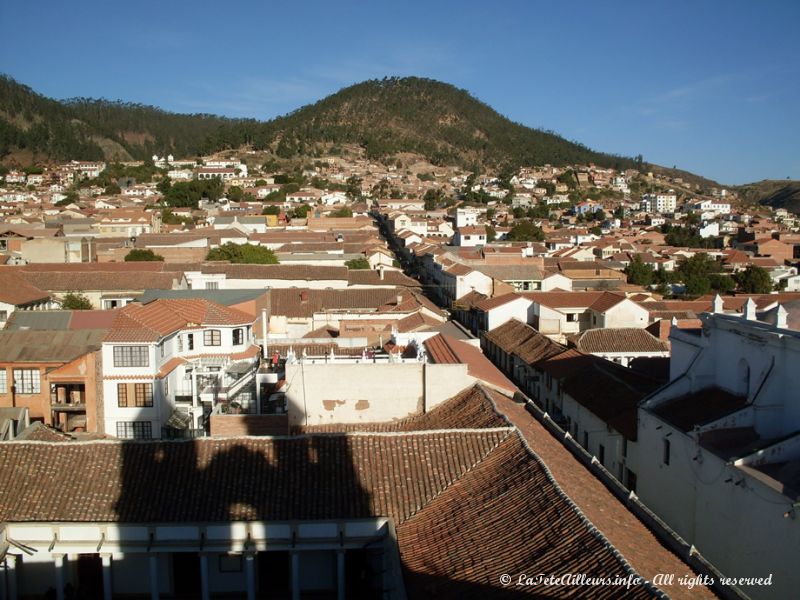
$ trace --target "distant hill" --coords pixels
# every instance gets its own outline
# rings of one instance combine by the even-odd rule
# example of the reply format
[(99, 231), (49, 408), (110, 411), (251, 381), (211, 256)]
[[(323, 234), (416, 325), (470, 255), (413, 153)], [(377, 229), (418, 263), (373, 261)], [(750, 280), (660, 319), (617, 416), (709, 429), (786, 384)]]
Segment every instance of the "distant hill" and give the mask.
[(548, 164), (588, 163), (621, 168), (638, 166), (634, 159), (601, 153), (547, 131), (529, 128), (507, 119), (466, 92), (448, 84), (421, 78), (390, 78), (359, 83), (283, 117), (266, 122), (244, 119), (231, 119), (205, 114), (186, 115), (170, 113), (153, 107), (105, 100), (77, 99), (56, 102), (7, 77), (0, 77), (0, 159), (17, 161), (81, 159), (142, 159), (158, 153), (191, 156), (249, 144), (257, 149), (273, 149), (280, 157), (309, 156), (339, 144), (360, 144), (370, 158), (384, 158), (399, 152), (413, 152), (423, 155), (434, 164), (491, 167)]
[(742, 199), (751, 204), (758, 204), (775, 208), (784, 208), (792, 213), (800, 215), (800, 180), (764, 180), (762, 181), (739, 186), (735, 189)]

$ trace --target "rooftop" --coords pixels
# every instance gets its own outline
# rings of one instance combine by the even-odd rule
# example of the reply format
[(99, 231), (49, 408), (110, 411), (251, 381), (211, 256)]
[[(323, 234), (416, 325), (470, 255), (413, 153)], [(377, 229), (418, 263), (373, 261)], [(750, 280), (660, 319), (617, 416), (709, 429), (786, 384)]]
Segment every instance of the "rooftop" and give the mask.
[(655, 414), (685, 432), (692, 430), (696, 426), (701, 426), (719, 419), (746, 407), (746, 398), (717, 387), (710, 387), (672, 399), (657, 405), (652, 410)]

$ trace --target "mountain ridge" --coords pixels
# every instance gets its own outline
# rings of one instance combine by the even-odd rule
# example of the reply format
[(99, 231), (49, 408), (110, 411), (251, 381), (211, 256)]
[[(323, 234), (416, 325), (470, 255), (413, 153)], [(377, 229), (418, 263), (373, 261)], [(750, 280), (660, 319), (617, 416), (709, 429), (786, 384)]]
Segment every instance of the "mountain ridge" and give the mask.
[(417, 152), (436, 164), (476, 164), (487, 167), (594, 162), (603, 166), (634, 166), (634, 159), (598, 152), (548, 131), (530, 128), (506, 118), (467, 92), (445, 83), (423, 78), (390, 78), (361, 82), (272, 120), (236, 119), (203, 113), (193, 114), (175, 113), (147, 105), (100, 99), (76, 98), (60, 101), (42, 95), (5, 75), (0, 78), (0, 158), (21, 150), (36, 158), (48, 160), (85, 159), (145, 159), (155, 153), (191, 156), (247, 145), (272, 150), (284, 158), (319, 151), (322, 144), (358, 143), (370, 158), (383, 158), (397, 152)]

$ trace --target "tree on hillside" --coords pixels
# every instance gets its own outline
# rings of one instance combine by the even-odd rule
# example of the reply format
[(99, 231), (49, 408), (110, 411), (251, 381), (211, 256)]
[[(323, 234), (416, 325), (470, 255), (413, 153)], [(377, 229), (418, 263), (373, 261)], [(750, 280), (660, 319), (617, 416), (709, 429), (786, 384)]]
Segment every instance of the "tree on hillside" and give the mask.
[(69, 292), (63, 296), (61, 303), (61, 308), (65, 310), (92, 310), (93, 306), (90, 300), (83, 294), (73, 292)]
[(757, 294), (765, 294), (771, 292), (773, 288), (772, 280), (768, 272), (764, 269), (756, 265), (749, 265), (748, 267), (734, 276), (742, 292)]
[(345, 262), (345, 266), (349, 269), (354, 270), (359, 270), (370, 269), (371, 267), (368, 261), (365, 257), (357, 257), (359, 258), (352, 259)]
[(708, 294), (712, 290), (710, 279), (711, 273), (717, 273), (721, 270), (721, 266), (719, 262), (714, 260), (704, 253), (699, 253), (689, 258), (682, 260), (676, 269), (680, 278), (683, 282), (685, 286), (685, 295), (688, 297), (696, 297)]
[(497, 233), (494, 227), (486, 223), (485, 227), (487, 243), (491, 243), (495, 241), (497, 237)]
[(652, 284), (655, 278), (655, 269), (650, 265), (644, 263), (639, 255), (635, 255), (630, 264), (625, 268), (624, 272), (627, 276), (627, 283), (635, 285), (648, 286)]
[(281, 210), (280, 206), (274, 205), (265, 205), (262, 211), (262, 215), (275, 215), (277, 216), (281, 214)]
[(525, 220), (515, 223), (511, 230), (507, 235), (507, 239), (511, 241), (543, 241), (545, 237), (542, 229), (536, 226), (529, 220)]
[(230, 242), (213, 249), (207, 255), (206, 260), (211, 261), (228, 261), (232, 263), (247, 264), (278, 264), (278, 260), (273, 251), (263, 246), (257, 246), (250, 244), (235, 244)]
[(155, 253), (152, 249), (146, 249), (134, 248), (124, 258), (125, 262), (155, 261), (164, 261), (164, 257)]

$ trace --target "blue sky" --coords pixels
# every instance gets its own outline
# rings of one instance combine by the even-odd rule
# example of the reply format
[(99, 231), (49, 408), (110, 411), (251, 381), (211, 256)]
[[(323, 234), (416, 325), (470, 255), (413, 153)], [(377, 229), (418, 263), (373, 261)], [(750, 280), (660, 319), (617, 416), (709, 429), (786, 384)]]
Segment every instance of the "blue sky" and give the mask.
[(379, 2), (171, 1), (126, 3), (110, 1), (43, 1), (32, 4), (0, 0), (0, 70), (50, 97), (90, 96), (145, 103), (180, 112), (204, 112), (264, 119), (288, 112), (361, 80), (394, 75), (415, 75), (438, 79), (461, 87), (517, 122), (554, 131), (599, 150), (629, 155), (642, 154), (647, 161), (686, 169), (731, 184), (770, 178), (800, 177), (800, 1), (788, 1), (520, 2)]

